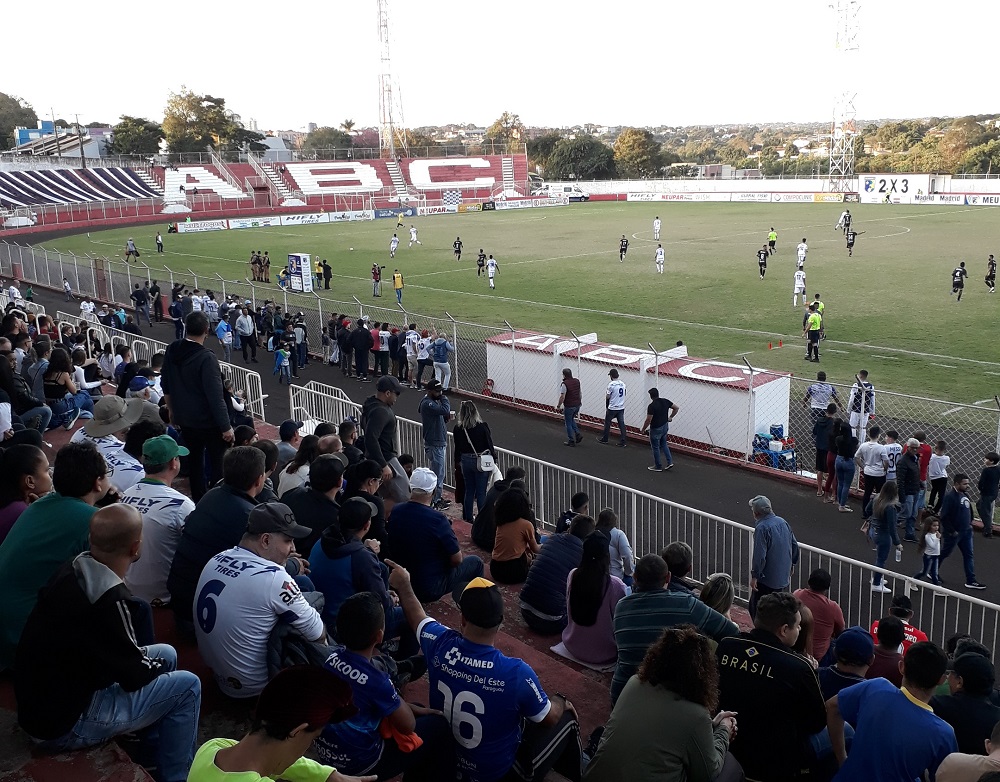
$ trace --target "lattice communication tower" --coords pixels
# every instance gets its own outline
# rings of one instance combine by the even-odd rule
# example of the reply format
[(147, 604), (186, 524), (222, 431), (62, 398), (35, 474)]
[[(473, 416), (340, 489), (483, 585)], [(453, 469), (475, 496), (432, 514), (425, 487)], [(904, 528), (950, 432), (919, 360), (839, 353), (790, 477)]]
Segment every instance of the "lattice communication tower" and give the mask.
[(832, 192), (853, 192), (856, 188), (855, 163), (855, 145), (857, 134), (856, 111), (854, 105), (856, 93), (852, 88), (859, 44), (860, 22), (859, 16), (860, 6), (858, 0), (836, 0), (836, 4), (830, 6), (836, 14), (836, 43), (837, 55), (833, 60), (837, 78), (844, 82), (845, 88), (836, 93), (829, 159), (830, 166), (829, 173)]
[(379, 97), (379, 129), (380, 145), (382, 157), (395, 159), (400, 150), (405, 156), (407, 149), (407, 144), (398, 84), (392, 74), (390, 54), (391, 45), (389, 0), (377, 0), (380, 50)]

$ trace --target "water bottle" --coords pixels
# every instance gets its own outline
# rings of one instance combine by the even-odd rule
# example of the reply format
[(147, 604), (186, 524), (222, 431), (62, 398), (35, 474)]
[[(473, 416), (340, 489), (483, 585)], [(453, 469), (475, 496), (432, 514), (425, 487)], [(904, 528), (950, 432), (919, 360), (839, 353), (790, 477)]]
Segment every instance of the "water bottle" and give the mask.
[(897, 548), (895, 554), (895, 560), (897, 563), (901, 561), (902, 555), (902, 550), (899, 548)]

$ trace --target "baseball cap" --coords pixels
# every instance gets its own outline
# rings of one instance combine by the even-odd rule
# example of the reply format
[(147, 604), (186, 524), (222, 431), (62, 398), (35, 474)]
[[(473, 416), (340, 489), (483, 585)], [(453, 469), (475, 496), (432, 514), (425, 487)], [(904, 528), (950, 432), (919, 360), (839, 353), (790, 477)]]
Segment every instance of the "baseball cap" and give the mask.
[(749, 505), (754, 512), (763, 512), (772, 510), (770, 499), (763, 495), (758, 495), (749, 500)]
[(836, 658), (849, 665), (867, 665), (874, 655), (874, 641), (869, 633), (859, 626), (852, 626), (839, 635), (834, 642), (834, 651)]
[(433, 471), (425, 467), (419, 467), (414, 470), (409, 481), (411, 490), (427, 493), (431, 493), (437, 488), (437, 476)]
[(443, 387), (441, 382), (435, 378), (430, 380), (424, 384), (425, 390), (430, 391), (441, 389)]
[(404, 390), (397, 378), (390, 375), (387, 375), (380, 378), (376, 385), (376, 390), (379, 392), (394, 392), (399, 395)]
[(617, 378), (619, 377), (619, 373), (617, 369), (613, 368), (608, 372), (609, 376), (613, 378)]
[(296, 539), (304, 538), (312, 534), (312, 529), (298, 524), (291, 509), (285, 504), (278, 502), (269, 502), (254, 506), (249, 515), (247, 525), (247, 532), (252, 534), (275, 533), (281, 533)]
[(134, 392), (139, 392), (147, 388), (155, 385), (154, 381), (148, 378), (141, 376), (136, 376), (129, 382), (128, 390)]
[(282, 441), (290, 440), (304, 424), (302, 421), (290, 420), (284, 420), (279, 427), (279, 435)]
[(171, 436), (165, 434), (147, 439), (142, 448), (143, 461), (149, 465), (160, 465), (165, 464), (178, 456), (189, 456), (189, 450), (185, 447), (179, 445)]
[(503, 600), (498, 587), (493, 583), (482, 577), (477, 577), (468, 583), (463, 591), (459, 601), (462, 616), (473, 625), (486, 629), (490, 629), (498, 626), (502, 623), (504, 616), (504, 609)]
[(995, 680), (995, 672), (994, 667), (990, 660), (975, 653), (964, 653), (955, 659), (952, 664), (951, 669), (963, 679), (962, 688), (970, 693), (977, 694), (983, 692), (989, 692), (993, 687)]
[(361, 497), (351, 497), (342, 503), (338, 516), (338, 520), (342, 529), (352, 531), (362, 529), (367, 522), (378, 514), (378, 509), (374, 504)]

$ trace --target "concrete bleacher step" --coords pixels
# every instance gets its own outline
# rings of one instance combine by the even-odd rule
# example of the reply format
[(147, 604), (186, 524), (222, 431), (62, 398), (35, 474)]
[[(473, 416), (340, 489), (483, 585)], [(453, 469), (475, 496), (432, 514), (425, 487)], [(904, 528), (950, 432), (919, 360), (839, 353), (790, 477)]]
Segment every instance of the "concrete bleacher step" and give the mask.
[(389, 173), (395, 192), (397, 196), (403, 196), (407, 195), (408, 187), (398, 161), (390, 159), (386, 161), (386, 167)]
[(151, 189), (157, 192), (161, 193), (165, 190), (163, 184), (159, 181), (146, 170), (141, 168), (133, 168), (132, 170), (140, 180), (141, 180)]
[(275, 168), (273, 164), (269, 163), (264, 163), (262, 167), (268, 178), (274, 185), (282, 198), (287, 197), (291, 195), (291, 190), (280, 173)]

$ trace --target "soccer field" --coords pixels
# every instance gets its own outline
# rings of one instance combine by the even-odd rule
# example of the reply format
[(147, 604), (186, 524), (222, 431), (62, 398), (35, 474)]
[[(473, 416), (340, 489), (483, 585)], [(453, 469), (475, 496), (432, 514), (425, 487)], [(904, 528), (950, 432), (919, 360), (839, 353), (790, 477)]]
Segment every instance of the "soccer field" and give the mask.
[[(371, 301), (370, 269), (373, 262), (386, 265), (385, 281), (397, 267), (406, 281), (403, 303), (408, 311), (500, 327), (505, 319), (516, 327), (562, 334), (596, 332), (601, 341), (663, 350), (683, 339), (693, 356), (739, 362), (743, 354), (754, 366), (812, 376), (822, 368), (833, 381), (850, 383), (858, 369), (868, 369), (877, 387), (970, 404), (992, 399), (1000, 379), (1000, 351), (993, 333), (1000, 299), (983, 284), (987, 255), (993, 251), (1000, 213), (991, 209), (850, 204), (859, 236), (853, 257), (848, 257), (841, 231), (834, 229), (843, 204), (659, 204), (593, 203), (554, 208), (412, 218), (400, 232), (397, 258), (389, 260), (388, 247), (395, 220), (164, 235), (166, 254), (157, 257), (153, 241), (156, 225), (59, 238), (48, 245), (64, 252), (120, 257), (126, 238), (133, 235), (147, 264), (241, 280), (250, 275), (247, 260), (252, 249), (269, 250), (274, 280), (281, 259), (292, 251), (328, 259), (334, 270), (331, 299)], [(826, 305), (826, 334), (820, 365), (803, 361), (802, 307), (791, 306), (796, 246), (804, 236), (810, 248), (806, 265), (809, 298), (818, 291)], [(476, 273), (475, 259), (480, 246), (501, 264), (495, 292)], [(758, 278), (756, 255), (773, 225), (779, 238), (764, 281)], [(662, 218), (667, 272), (655, 274), (652, 219)], [(962, 302), (950, 295), (950, 271), (964, 259), (970, 272)], [(619, 264), (618, 243), (623, 232), (631, 241), (627, 259)], [(451, 244), (460, 235), (465, 247), (461, 263), (455, 262)], [(410, 222), (417, 226), (421, 245), (407, 248)], [(389, 282), (378, 305), (394, 305)]]

